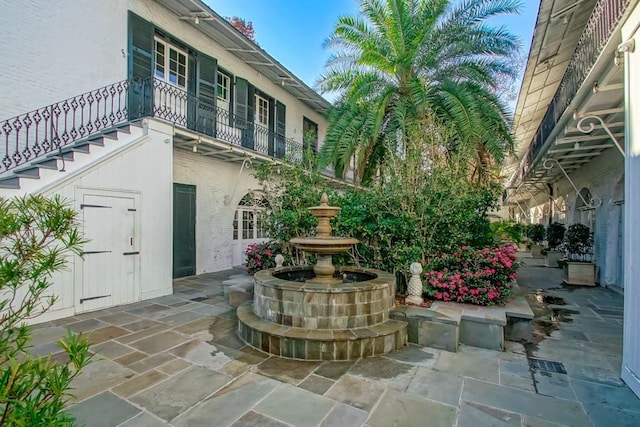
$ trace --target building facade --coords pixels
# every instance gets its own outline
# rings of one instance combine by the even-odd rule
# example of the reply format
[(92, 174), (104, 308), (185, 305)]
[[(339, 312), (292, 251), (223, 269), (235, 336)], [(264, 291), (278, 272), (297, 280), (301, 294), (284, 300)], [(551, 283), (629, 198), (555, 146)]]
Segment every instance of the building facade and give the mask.
[(502, 204), (512, 218), (527, 223), (549, 223), (556, 221), (569, 225), (579, 223), (588, 226), (594, 237), (595, 280), (600, 285), (625, 294), (624, 347), (621, 375), (636, 394), (640, 395), (640, 334), (635, 326), (640, 319), (640, 272), (634, 262), (640, 252), (640, 247), (635, 243), (640, 233), (632, 218), (639, 200), (637, 173), (637, 131), (634, 127), (634, 118), (637, 113), (637, 87), (640, 76), (635, 38), (640, 21), (640, 9), (636, 0), (604, 0), (560, 1), (542, 0), (515, 114), (516, 154), (503, 172), (509, 177)]
[(267, 238), (260, 218), (268, 203), (250, 169), (261, 162), (288, 164), (302, 160), (305, 148), (317, 150), (325, 135), (328, 102), (202, 2), (189, 0), (142, 0), (30, 2), (21, 5), (6, 0), (0, 22), (5, 34), (6, 59), (0, 64), (0, 84), (6, 89), (0, 99), (0, 195), (7, 198), (29, 193), (62, 194), (79, 213), (81, 229), (89, 240), (83, 257), (71, 259), (71, 270), (56, 276), (53, 292), (61, 297), (44, 320), (172, 293), (172, 278), (227, 269), (244, 262), (243, 253), (247, 245)]

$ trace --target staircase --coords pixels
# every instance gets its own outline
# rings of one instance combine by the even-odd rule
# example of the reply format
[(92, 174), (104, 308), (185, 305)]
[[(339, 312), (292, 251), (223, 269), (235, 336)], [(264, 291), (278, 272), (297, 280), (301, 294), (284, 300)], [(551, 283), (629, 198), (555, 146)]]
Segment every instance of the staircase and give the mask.
[[(83, 170), (98, 160), (118, 150), (147, 133), (142, 124), (141, 105), (132, 104), (130, 94), (140, 83), (124, 80), (0, 122), (0, 196), (10, 197), (22, 194), (42, 191), (54, 183)], [(129, 105), (139, 105), (132, 111)]]
[(40, 156), (29, 162), (13, 169), (7, 171), (0, 175), (0, 196), (9, 197), (41, 191), (62, 179), (70, 177), (80, 172), (100, 160), (118, 152), (133, 142), (146, 135), (147, 131), (141, 119), (135, 121), (123, 123), (92, 135), (64, 147), (60, 147), (54, 151)]

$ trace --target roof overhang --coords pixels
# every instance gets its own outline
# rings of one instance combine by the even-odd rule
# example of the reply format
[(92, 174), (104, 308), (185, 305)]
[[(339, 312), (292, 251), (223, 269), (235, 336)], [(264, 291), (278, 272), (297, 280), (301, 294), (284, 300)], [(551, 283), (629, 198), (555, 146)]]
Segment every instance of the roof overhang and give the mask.
[(255, 43), (250, 40), (237, 30), (221, 16), (200, 0), (155, 0), (174, 13), (181, 19), (190, 22), (193, 26), (227, 50), (255, 69), (262, 75), (285, 90), (318, 113), (324, 114), (331, 104), (307, 85)]
[[(624, 15), (629, 13), (630, 7), (624, 13), (613, 29), (608, 39), (599, 47), (597, 58), (582, 80), (570, 103), (560, 113), (555, 126), (548, 132), (545, 141), (536, 141), (542, 144), (535, 157), (526, 159), (529, 166), (525, 168), (522, 163), (515, 162), (511, 184), (518, 187), (507, 188), (507, 204), (526, 203), (528, 199), (534, 202), (549, 200), (537, 194), (542, 193), (548, 196), (550, 189), (549, 185), (565, 178), (594, 159), (602, 155), (605, 150), (615, 150), (624, 156), (624, 80), (622, 58), (616, 52), (621, 41), (619, 28), (625, 20)], [(541, 119), (536, 122), (531, 121), (533, 129), (520, 129), (519, 147), (522, 158), (533, 144), (533, 138), (542, 123)], [(578, 48), (572, 60), (573, 67), (581, 61), (581, 53)], [(589, 34), (585, 23), (583, 28), (575, 30), (581, 37), (583, 33)], [(528, 97), (523, 85), (521, 96)], [(519, 100), (519, 106), (527, 102)], [(554, 2), (543, 0), (542, 4)], [(522, 139), (522, 135), (527, 135), (527, 139)], [(555, 91), (549, 102), (555, 97)], [(558, 84), (553, 87), (558, 91)]]
[(587, 21), (597, 0), (541, 0), (528, 58), (515, 110), (513, 131), (515, 146), (515, 155), (508, 160), (503, 170), (503, 175), (510, 176), (528, 149), (555, 93), (563, 77)]

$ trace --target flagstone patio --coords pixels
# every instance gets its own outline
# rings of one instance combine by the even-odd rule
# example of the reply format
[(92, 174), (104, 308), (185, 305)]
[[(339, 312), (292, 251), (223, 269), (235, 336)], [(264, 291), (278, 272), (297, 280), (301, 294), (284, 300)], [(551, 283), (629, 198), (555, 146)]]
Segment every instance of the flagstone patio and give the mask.
[[(561, 271), (536, 265), (536, 260), (526, 259), (518, 281), (523, 290), (546, 289), (545, 294), (562, 298), (567, 305), (551, 305), (530, 301), (537, 317), (535, 343), (527, 346), (507, 341), (504, 353), (462, 345), (457, 353), (412, 345), (383, 356), (344, 362), (295, 361), (277, 358), (248, 347), (236, 337), (236, 312), (225, 302), (223, 281), (231, 277), (242, 280), (240, 269), (175, 280), (174, 295), (71, 317), (35, 326), (33, 353), (46, 354), (58, 351), (53, 344), (67, 329), (88, 334), (96, 358), (74, 383), (77, 402), (68, 408), (80, 424), (92, 427), (111, 426), (360, 426), (380, 427), (397, 426), (631, 426), (640, 425), (640, 402), (619, 378), (622, 343), (622, 296), (602, 288), (561, 288)], [(550, 364), (531, 369), (531, 359), (561, 363), (566, 373), (550, 372), (558, 366)]]

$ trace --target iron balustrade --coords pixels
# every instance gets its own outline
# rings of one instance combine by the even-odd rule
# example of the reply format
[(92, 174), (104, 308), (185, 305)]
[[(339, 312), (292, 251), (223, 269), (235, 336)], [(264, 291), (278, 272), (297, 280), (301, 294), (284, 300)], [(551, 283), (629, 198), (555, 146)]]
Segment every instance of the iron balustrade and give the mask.
[(631, 1), (632, 0), (598, 0), (581, 36), (571, 59), (558, 88), (528, 149), (526, 155), (522, 160), (509, 183), (509, 186), (516, 186), (520, 180), (524, 179), (561, 117), (574, 99), (585, 79), (596, 63), (598, 57), (611, 37)]
[(126, 99), (129, 82), (121, 81), (9, 119), (0, 122), (0, 172), (15, 168), (45, 154), (54, 152), (77, 141), (90, 136), (108, 128), (127, 121), (127, 103)]
[(109, 129), (143, 117), (154, 117), (184, 128), (266, 155), (294, 162), (301, 162), (303, 158), (303, 147), (301, 143), (218, 107), (209, 99), (192, 95), (181, 89), (162, 81), (151, 78), (143, 80), (124, 80), (0, 122), (0, 173), (13, 169), (46, 154), (59, 152), (65, 147)]

